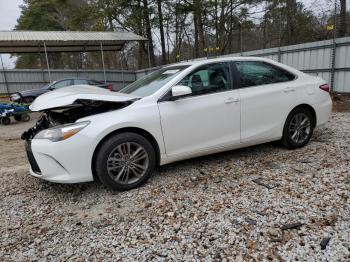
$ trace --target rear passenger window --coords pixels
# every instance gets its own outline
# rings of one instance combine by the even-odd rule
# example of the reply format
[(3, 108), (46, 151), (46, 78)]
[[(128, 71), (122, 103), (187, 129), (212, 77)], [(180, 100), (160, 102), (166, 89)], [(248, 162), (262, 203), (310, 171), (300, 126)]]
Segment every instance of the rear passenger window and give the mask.
[(90, 85), (99, 85), (104, 83), (102, 83), (97, 81), (91, 80), (89, 80), (88, 83)]
[(87, 81), (83, 79), (75, 79), (74, 81), (75, 85), (83, 85), (87, 84)]
[(241, 61), (235, 63), (237, 69), (240, 74), (241, 87), (249, 87), (253, 86), (270, 84), (291, 81), (295, 79), (295, 76), (287, 71), (273, 65), (269, 64), (265, 62), (255, 61)]

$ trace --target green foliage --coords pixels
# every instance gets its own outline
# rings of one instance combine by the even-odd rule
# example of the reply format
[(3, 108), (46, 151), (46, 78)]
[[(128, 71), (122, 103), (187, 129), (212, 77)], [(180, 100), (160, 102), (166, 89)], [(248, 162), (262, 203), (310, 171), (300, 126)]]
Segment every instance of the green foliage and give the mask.
[[(24, 0), (21, 15), (17, 22), (16, 30), (67, 30), (100, 31), (126, 30), (147, 37), (154, 50), (155, 56), (150, 58), (158, 65), (165, 61), (161, 54), (161, 39), (164, 39), (162, 48), (166, 47), (166, 62), (173, 62), (179, 59), (190, 59), (204, 54), (203, 49), (207, 47), (218, 47), (218, 53), (222, 54), (294, 44), (324, 39), (331, 36), (325, 30), (323, 22), (332, 18), (331, 14), (325, 14), (326, 18), (317, 16), (311, 10), (306, 10), (301, 0), (171, 0), (161, 0), (162, 19), (159, 20), (158, 0)], [(148, 49), (146, 43), (128, 45), (124, 54), (110, 53), (105, 54), (107, 66), (111, 68), (131, 68), (148, 66)], [(50, 67), (55, 68), (74, 68), (79, 67), (90, 68), (101, 67), (100, 56), (96, 53), (83, 54), (50, 54)], [(16, 66), (20, 68), (36, 68), (41, 66), (39, 55), (33, 54), (20, 55)], [(160, 38), (160, 27), (162, 23), (165, 34)]]

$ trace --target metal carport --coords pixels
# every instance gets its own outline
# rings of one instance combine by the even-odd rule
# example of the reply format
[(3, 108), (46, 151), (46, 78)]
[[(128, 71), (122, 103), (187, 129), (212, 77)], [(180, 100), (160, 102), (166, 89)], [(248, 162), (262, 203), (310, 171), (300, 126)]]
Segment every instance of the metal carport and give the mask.
[(127, 32), (103, 32), (81, 31), (0, 31), (0, 53), (39, 53), (44, 52), (45, 54), (47, 67), (49, 74), (49, 79), (51, 83), (51, 77), (49, 63), (47, 53), (50, 52), (85, 52), (100, 51), (101, 53), (104, 75), (105, 77), (105, 69), (103, 53), (105, 51), (121, 51), (126, 43), (132, 41), (147, 41), (147, 39), (133, 33)]

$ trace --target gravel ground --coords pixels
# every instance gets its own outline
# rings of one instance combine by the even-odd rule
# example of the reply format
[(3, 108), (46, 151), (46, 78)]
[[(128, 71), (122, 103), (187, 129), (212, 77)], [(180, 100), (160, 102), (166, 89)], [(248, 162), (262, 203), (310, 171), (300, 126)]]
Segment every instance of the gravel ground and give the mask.
[(24, 131), (34, 126), (36, 122), (41, 114), (42, 113), (30, 113), (30, 121), (26, 122), (19, 122), (15, 121), (13, 117), (9, 118), (11, 119), (11, 124), (9, 125), (0, 125), (0, 141), (4, 139), (16, 139), (20, 137), (23, 132)]
[(72, 260), (76, 261), (91, 260), (221, 260), (250, 261), (272, 260), (293, 261), (350, 261), (350, 113), (334, 113), (329, 123), (316, 131), (311, 143), (302, 149), (290, 151), (273, 144), (267, 144), (182, 162), (162, 167), (145, 186), (126, 192), (112, 192), (96, 182), (74, 185), (62, 185), (49, 183), (29, 176), (22, 142), (10, 136), (0, 136), (1, 163), (0, 170), (1, 181), (0, 222), (0, 261), (54, 260), (59, 261)]

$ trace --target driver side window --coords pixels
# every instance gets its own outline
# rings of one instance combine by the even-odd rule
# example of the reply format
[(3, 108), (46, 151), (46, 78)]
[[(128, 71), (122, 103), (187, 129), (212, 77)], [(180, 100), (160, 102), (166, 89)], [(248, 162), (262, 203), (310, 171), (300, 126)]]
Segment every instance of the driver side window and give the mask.
[(216, 63), (202, 66), (198, 68), (194, 71), (188, 75), (177, 84), (184, 85), (190, 87), (192, 90), (192, 95), (198, 95), (219, 92), (230, 90), (232, 89), (231, 87), (230, 72), (228, 63)]
[(54, 84), (52, 87), (54, 89), (60, 88), (72, 85), (72, 80), (64, 80), (60, 81)]

